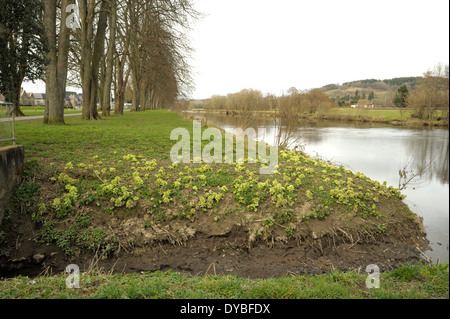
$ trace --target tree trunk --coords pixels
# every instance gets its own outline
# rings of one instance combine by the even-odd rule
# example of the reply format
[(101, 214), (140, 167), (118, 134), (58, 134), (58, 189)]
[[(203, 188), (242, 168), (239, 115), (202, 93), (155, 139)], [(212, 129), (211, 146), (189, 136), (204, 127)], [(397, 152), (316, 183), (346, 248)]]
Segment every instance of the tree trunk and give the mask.
[(123, 115), (124, 105), (125, 90), (124, 85), (123, 73), (123, 69), (120, 62), (118, 58), (117, 57), (116, 76), (116, 81), (117, 81), (115, 93), (115, 114)]
[(115, 0), (111, 0), (111, 6), (109, 16), (109, 22), (110, 33), (108, 50), (106, 60), (106, 65), (105, 80), (103, 89), (103, 93), (102, 116), (109, 116), (111, 107), (111, 87), (113, 78), (114, 56), (115, 39), (116, 31), (116, 9), (117, 11)]
[(125, 94), (127, 85), (131, 70), (131, 68), (128, 68), (125, 76), (123, 75), (124, 73), (125, 61), (125, 57), (124, 56), (122, 61), (117, 60), (116, 73), (117, 71), (117, 88), (115, 94), (116, 94), (115, 98), (116, 104), (115, 110), (115, 114), (118, 114), (123, 115), (124, 108), (125, 102)]
[(147, 109), (147, 85), (145, 85), (145, 80), (141, 88), (141, 96), (140, 100), (141, 106), (141, 110), (144, 111)]
[(56, 0), (45, 0), (45, 27), (48, 43), (48, 52), (47, 56), (49, 62), (46, 69), (46, 100), (44, 118), (44, 124), (64, 124), (64, 108), (68, 61), (68, 56), (70, 36), (70, 31), (66, 24), (68, 14), (65, 9), (69, 5), (69, 0), (62, 0), (62, 4), (60, 27), (59, 35), (57, 35), (57, 20), (56, 16), (57, 8)]
[(135, 84), (134, 91), (133, 107), (133, 111), (139, 111), (140, 109), (140, 103), (141, 105), (140, 98), (141, 100), (140, 86), (139, 84)]
[(82, 80), (83, 101), (82, 118), (87, 120), (92, 119), (100, 119), (97, 107), (98, 94), (99, 76), (99, 71), (100, 61), (103, 54), (109, 4), (106, 0), (102, 1), (100, 11), (95, 38), (93, 37), (94, 21), (94, 16), (95, 0), (81, 0), (82, 32), (82, 52), (83, 82)]
[(19, 84), (23, 82), (23, 80), (19, 83), (18, 87), (16, 84), (16, 91), (14, 95), (11, 100), (12, 104), (13, 102), (15, 116), (25, 116), (21, 110), (20, 107), (20, 100), (21, 84)]
[(80, 3), (81, 29), (81, 57), (82, 91), (83, 95), (82, 110), (82, 119), (90, 119), (90, 100), (91, 88), (92, 48), (93, 26), (94, 8), (95, 0), (81, 0)]

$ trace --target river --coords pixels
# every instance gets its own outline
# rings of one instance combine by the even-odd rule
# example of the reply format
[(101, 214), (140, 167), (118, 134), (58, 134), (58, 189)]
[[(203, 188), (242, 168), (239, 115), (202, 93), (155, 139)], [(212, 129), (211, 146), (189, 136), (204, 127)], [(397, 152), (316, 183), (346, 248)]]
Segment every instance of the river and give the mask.
[(445, 128), (408, 128), (378, 124), (354, 122), (350, 123), (326, 121), (320, 122), (297, 121), (294, 127), (286, 126), (278, 120), (256, 116), (246, 119), (214, 113), (189, 113), (195, 117), (230, 132), (239, 127), (245, 122), (245, 126), (256, 130), (263, 128), (265, 132), (261, 137), (267, 144), (275, 144), (278, 136), (283, 136), (288, 148), (300, 148), (307, 154), (345, 167), (355, 172), (362, 172), (367, 176), (382, 183), (386, 181), (389, 186), (399, 187), (400, 176), (399, 171), (405, 169), (406, 175), (405, 181), (415, 176), (401, 191), (407, 196), (405, 202), (411, 210), (423, 218), (431, 250), (424, 252), (434, 262), (449, 262), (449, 130)]

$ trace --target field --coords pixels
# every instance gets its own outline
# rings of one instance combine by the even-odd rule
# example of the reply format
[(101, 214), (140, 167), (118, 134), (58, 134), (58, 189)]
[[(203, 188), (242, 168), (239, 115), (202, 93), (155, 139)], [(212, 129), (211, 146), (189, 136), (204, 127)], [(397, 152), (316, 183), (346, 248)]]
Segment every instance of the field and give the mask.
[(343, 107), (341, 108), (334, 108), (324, 113), (319, 113), (305, 116), (306, 118), (320, 120), (330, 120), (345, 121), (352, 122), (350, 121), (368, 122), (390, 124), (408, 126), (448, 126), (448, 122), (440, 118), (443, 112), (441, 111), (436, 111), (433, 119), (418, 119), (413, 117), (414, 113), (414, 110), (408, 109), (392, 109), (376, 108), (374, 109), (361, 107), (355, 108)]
[[(279, 164), (276, 174), (260, 176), (259, 169), (263, 164), (258, 162), (237, 164), (203, 163), (174, 164), (170, 159), (170, 150), (176, 142), (169, 139), (173, 128), (184, 128), (192, 134), (192, 122), (175, 113), (164, 111), (148, 111), (108, 117), (96, 122), (67, 117), (65, 126), (44, 126), (39, 120), (16, 122), (18, 143), (24, 145), (26, 154), (24, 180), (17, 190), (0, 231), (0, 276), (49, 274), (62, 272), (69, 263), (77, 263), (84, 272), (99, 269), (113, 273), (128, 273), (132, 292), (137, 272), (176, 271), (194, 276), (159, 273), (150, 276), (148, 280), (175, 280), (175, 285), (193, 285), (195, 291), (205, 285), (213, 287), (212, 282), (225, 286), (231, 280), (233, 288), (232, 297), (263, 296), (264, 287), (276, 284), (279, 297), (302, 298), (298, 287), (310, 280), (307, 276), (324, 274), (324, 286), (330, 285), (334, 278), (345, 278), (353, 288), (342, 287), (344, 296), (388, 297), (388, 292), (366, 293), (361, 283), (366, 265), (377, 264), (382, 271), (392, 271), (410, 261), (419, 260), (424, 235), (420, 221), (402, 201), (403, 195), (396, 189), (369, 179), (362, 172), (355, 173), (329, 163), (315, 160), (304, 154), (280, 149), (278, 153)], [(418, 290), (414, 296), (448, 296), (448, 289), (434, 283), (441, 277), (422, 275), (422, 281), (432, 280), (430, 292), (423, 292), (420, 280), (410, 279)], [(21, 287), (26, 277), (5, 280), (0, 285)], [(95, 286), (108, 290), (106, 282), (122, 279), (98, 277)], [(36, 293), (45, 296), (45, 278), (39, 278)], [(50, 287), (60, 287), (62, 277), (48, 277)], [(255, 287), (248, 295), (237, 293), (241, 286)], [(177, 298), (184, 295), (171, 295), (168, 291), (154, 295), (164, 298)], [(102, 290), (95, 290), (78, 297), (102, 296)], [(131, 292), (111, 292), (110, 297), (123, 297)], [(212, 297), (227, 297), (216, 292), (206, 293)], [(422, 274), (435, 268), (427, 266), (418, 272)], [(405, 298), (411, 297), (409, 293), (398, 292)], [(222, 276), (202, 278), (204, 274)], [(36, 263), (35, 255), (44, 257)], [(154, 297), (150, 292), (141, 297)], [(403, 289), (402, 283), (394, 289)], [(195, 294), (187, 289), (186, 294)]]
[(355, 109), (351, 108), (335, 108), (329, 113), (346, 115), (353, 116), (365, 116), (377, 119), (380, 119), (388, 121), (395, 120), (405, 120), (410, 118), (412, 111), (410, 110), (395, 110), (373, 109), (367, 109), (359, 108)]

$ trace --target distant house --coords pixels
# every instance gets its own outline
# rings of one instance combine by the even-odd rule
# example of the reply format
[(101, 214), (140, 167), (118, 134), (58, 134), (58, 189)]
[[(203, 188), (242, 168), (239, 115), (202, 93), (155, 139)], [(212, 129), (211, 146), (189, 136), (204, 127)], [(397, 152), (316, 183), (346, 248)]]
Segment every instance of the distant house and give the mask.
[(350, 106), (353, 108), (373, 108), (376, 106), (369, 100), (366, 99), (358, 101), (358, 104), (352, 105)]
[(21, 87), (19, 98), (19, 104), (23, 104), (24, 95), (26, 95), (26, 93), (24, 89), (22, 88)]
[(28, 93), (22, 88), (21, 87), (19, 103), (20, 105), (29, 106), (35, 105), (34, 104), (34, 98), (33, 93)]
[(70, 103), (70, 107), (73, 108), (80, 108), (82, 99), (81, 100), (81, 95), (74, 92), (66, 92), (66, 104), (69, 105)]
[(34, 93), (34, 104), (37, 106), (44, 106), (46, 102), (46, 94), (44, 93)]
[(23, 97), (22, 100), (22, 105), (30, 106), (34, 106), (34, 94), (32, 93), (28, 93), (26, 92)]
[(83, 97), (84, 96), (80, 93), (77, 93), (76, 96), (76, 98), (78, 102), (79, 107), (82, 107)]

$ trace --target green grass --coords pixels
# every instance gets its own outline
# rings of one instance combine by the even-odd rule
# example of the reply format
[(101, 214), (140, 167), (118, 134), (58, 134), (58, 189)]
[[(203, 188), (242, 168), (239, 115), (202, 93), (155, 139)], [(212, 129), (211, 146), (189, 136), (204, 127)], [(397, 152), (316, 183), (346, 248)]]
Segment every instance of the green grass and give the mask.
[(357, 109), (351, 108), (335, 108), (329, 112), (342, 115), (357, 116), (366, 116), (372, 118), (381, 119), (389, 121), (396, 119), (401, 120), (410, 119), (411, 110), (385, 110), (369, 109), (355, 108)]
[(327, 114), (318, 114), (312, 116), (318, 116), (320, 119), (322, 115), (331, 120), (335, 119), (340, 120), (350, 121), (354, 120), (358, 121), (362, 120), (383, 123), (394, 121), (396, 121), (405, 125), (424, 125), (422, 124), (444, 126), (448, 125), (446, 122), (438, 119), (443, 116), (444, 111), (435, 111), (433, 120), (422, 120), (412, 117), (414, 111), (410, 109), (385, 109), (355, 108), (344, 107), (340, 108), (332, 108)]
[(354, 272), (339, 272), (335, 271), (328, 274), (312, 276), (297, 276), (262, 279), (247, 279), (232, 275), (222, 276), (192, 276), (187, 274), (172, 272), (160, 272), (124, 275), (120, 274), (113, 275), (103, 274), (99, 272), (81, 273), (80, 278), (80, 289), (70, 289), (66, 287), (67, 274), (59, 274), (52, 276), (43, 276), (35, 278), (20, 277), (0, 280), (0, 299), (62, 299), (66, 298), (77, 299), (449, 299), (448, 286), (449, 274), (445, 267), (414, 265), (406, 265), (396, 270), (380, 274), (380, 287), (368, 289), (366, 285), (367, 274), (358, 274)]
[[(22, 108), (21, 106), (21, 110), (25, 115), (26, 116), (40, 116), (44, 115), (45, 108), (41, 106), (34, 107), (30, 106), (23, 106)], [(67, 109), (65, 109), (64, 112), (66, 114), (75, 114), (80, 113), (81, 115), (81, 110)], [(0, 112), (0, 118), (4, 118), (7, 117), (6, 114), (6, 109), (4, 106)]]

